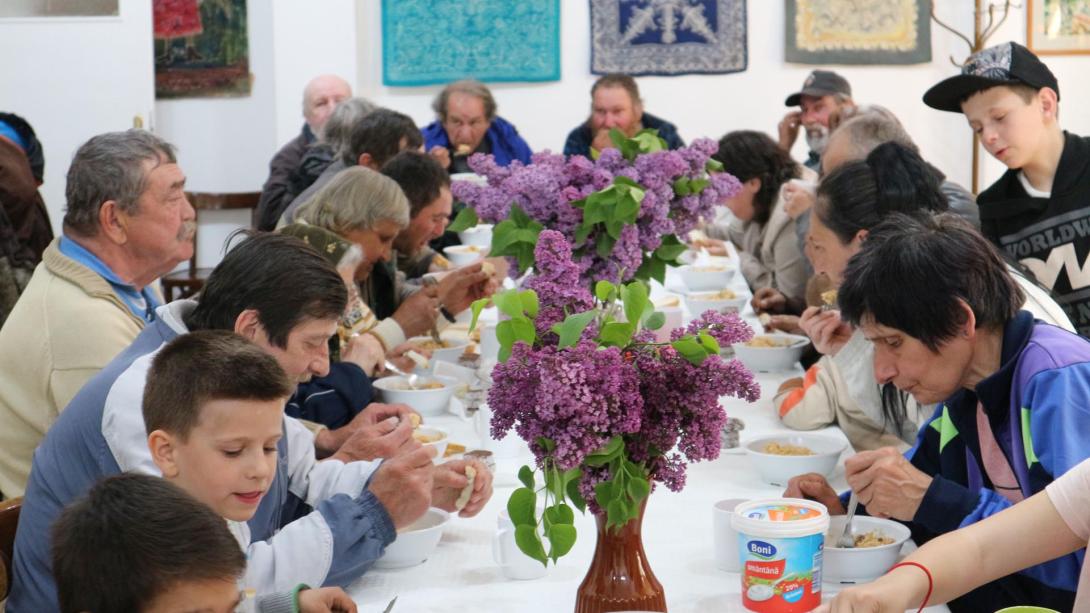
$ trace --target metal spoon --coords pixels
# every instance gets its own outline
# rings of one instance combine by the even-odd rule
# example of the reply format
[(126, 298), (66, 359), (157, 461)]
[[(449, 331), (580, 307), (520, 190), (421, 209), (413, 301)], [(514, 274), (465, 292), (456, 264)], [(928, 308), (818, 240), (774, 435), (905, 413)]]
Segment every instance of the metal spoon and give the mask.
[(839, 538), (837, 542), (837, 547), (842, 548), (855, 548), (855, 541), (851, 525), (858, 506), (858, 500), (854, 490), (851, 494), (843, 533)]
[(387, 359), (384, 364), (385, 368), (406, 378), (407, 382), (411, 389), (421, 389), (417, 387), (418, 374), (413, 373), (407, 373), (398, 368), (394, 363)]

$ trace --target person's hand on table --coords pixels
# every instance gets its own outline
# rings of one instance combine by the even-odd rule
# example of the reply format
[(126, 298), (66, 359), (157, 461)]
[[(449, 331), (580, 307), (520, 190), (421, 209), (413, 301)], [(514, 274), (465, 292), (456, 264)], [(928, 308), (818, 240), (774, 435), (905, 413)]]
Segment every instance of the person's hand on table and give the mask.
[(376, 470), (367, 487), (383, 506), (393, 522), (396, 528), (403, 528), (420, 518), (431, 505), (434, 469), (433, 460), (437, 451), (434, 446), (421, 446), (416, 442), (417, 448), (407, 453), (403, 453), (385, 461)]
[(834, 356), (849, 340), (853, 333), (851, 326), (841, 320), (840, 312), (836, 310), (824, 310), (820, 307), (809, 307), (803, 313), (798, 323), (803, 332), (810, 338), (816, 350), (823, 355)]
[(859, 502), (866, 506), (868, 514), (878, 517), (909, 521), (913, 519), (933, 479), (915, 467), (894, 446), (859, 453), (845, 460), (845, 471), (848, 484), (857, 495)]
[(429, 155), (445, 169), (449, 168), (451, 164), (451, 158), (449, 149), (439, 145), (435, 145), (428, 152)]
[(824, 476), (816, 473), (807, 473), (790, 479), (783, 497), (809, 499), (825, 505), (831, 515), (842, 515), (847, 512), (841, 503), (836, 491), (832, 488)]
[(720, 240), (708, 238), (701, 238), (692, 241), (691, 245), (695, 250), (703, 249), (711, 255), (724, 257), (728, 256), (728, 251), (725, 242)]
[(475, 459), (462, 459), (447, 462), (436, 466), (433, 482), (432, 505), (450, 512), (457, 511), (455, 504), (463, 489), (469, 484), (465, 472), (466, 466), (473, 466), (476, 472), (472, 493), (467, 504), (458, 514), (462, 517), (471, 517), (480, 512), (491, 497), (493, 476), (485, 464)]
[(298, 613), (357, 613), (357, 607), (355, 603), (341, 587), (324, 587), (322, 588), (307, 588), (298, 592)]
[(926, 574), (914, 567), (897, 567), (873, 582), (867, 584), (848, 588), (835, 595), (832, 600), (815, 609), (814, 613), (899, 613), (916, 610), (927, 593), (929, 582)]
[(412, 424), (408, 416), (391, 415), (373, 423), (366, 424), (353, 431), (332, 457), (343, 462), (364, 461), (393, 458), (411, 452), (421, 446), (412, 436)]
[(436, 319), (439, 314), (439, 303), (437, 286), (425, 286), (405, 299), (394, 313), (392, 317), (400, 326), (407, 337), (419, 336), (427, 333), (436, 324)]
[(799, 317), (795, 315), (772, 315), (762, 320), (765, 330), (770, 332), (777, 330), (793, 334), (802, 334), (803, 332), (799, 325)]
[(766, 287), (758, 289), (754, 293), (751, 302), (752, 307), (756, 313), (766, 313), (775, 314), (782, 313), (786, 310), (787, 304), (787, 299), (785, 295), (777, 289), (770, 287)]

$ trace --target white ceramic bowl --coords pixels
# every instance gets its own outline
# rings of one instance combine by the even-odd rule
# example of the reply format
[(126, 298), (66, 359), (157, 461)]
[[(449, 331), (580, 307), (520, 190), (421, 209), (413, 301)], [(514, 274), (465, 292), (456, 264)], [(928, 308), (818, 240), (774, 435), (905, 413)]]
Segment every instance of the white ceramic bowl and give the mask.
[[(730, 257), (722, 256), (708, 255), (706, 260), (701, 261), (707, 264), (720, 266), (734, 267), (733, 261)], [(700, 253), (689, 248), (678, 257), (678, 261), (684, 264), (695, 264), (700, 258)]]
[[(441, 337), (441, 340), (448, 346), (444, 348), (431, 349), (431, 362), (444, 361), (457, 363), (458, 359), (464, 352), (466, 347), (470, 341), (465, 338), (453, 338)], [(430, 336), (420, 336), (409, 339), (410, 342), (417, 343), (428, 343), (434, 341)]]
[(442, 383), (443, 388), (427, 389), (408, 389), (407, 378), (400, 376), (380, 378), (374, 381), (373, 385), (382, 392), (383, 399), (386, 403), (397, 404), (405, 404), (415, 410), (423, 416), (438, 416), (446, 413), (449, 402), (454, 390), (454, 382), (445, 378), (431, 377), (418, 377), (418, 385), (425, 382), (436, 381)]
[(840, 548), (835, 545), (843, 532), (846, 516), (841, 515), (830, 517), (830, 527), (826, 535), (822, 576), (825, 581), (848, 584), (869, 582), (886, 573), (899, 558), (902, 546), (911, 536), (910, 531), (907, 527), (895, 521), (868, 516), (856, 515), (852, 522), (853, 534), (858, 535), (873, 531), (877, 531), (885, 536), (893, 538), (894, 543), (873, 547), (851, 548)]
[[(824, 435), (805, 433), (786, 433), (779, 435), (763, 437), (746, 443), (744, 449), (763, 481), (778, 486), (786, 487), (790, 478), (811, 472), (829, 476), (835, 468), (840, 455), (846, 446), (846, 442)], [(805, 447), (815, 452), (811, 455), (782, 455), (764, 452), (765, 448), (770, 443), (786, 444)]]
[(468, 265), (476, 262), (486, 256), (489, 250), (489, 246), (469, 245), (446, 246), (443, 250), (444, 255), (454, 266), (459, 267)]
[(466, 181), (477, 185), (484, 186), (488, 185), (487, 177), (471, 172), (466, 172), (462, 173), (455, 173), (451, 175), (451, 181)]
[(803, 352), (810, 342), (807, 336), (779, 333), (755, 335), (754, 339), (765, 337), (772, 339), (778, 346), (766, 347), (754, 346), (744, 343), (736, 343), (732, 345), (736, 356), (750, 370), (762, 372), (779, 372), (793, 368), (799, 360)]
[(382, 557), (375, 562), (375, 568), (404, 568), (417, 565), (425, 561), (433, 552), (441, 539), (445, 525), (449, 521), (450, 513), (437, 508), (430, 508), (420, 519), (406, 527), (399, 530), (396, 538), (386, 549)]
[(715, 297), (720, 291), (707, 291), (705, 292), (689, 292), (685, 294), (685, 303), (689, 310), (691, 317), (695, 318), (710, 309), (722, 313), (738, 312), (743, 309), (748, 299), (747, 295), (735, 293), (734, 298)]
[(437, 450), (433, 462), (438, 463), (443, 462), (443, 455), (449, 442), (448, 434), (446, 430), (426, 425), (422, 425), (413, 431), (413, 437), (425, 447), (433, 447)]
[(487, 247), (491, 245), (493, 224), (478, 224), (478, 225), (467, 229), (458, 233), (459, 239), (463, 245), (473, 245)]
[(689, 291), (716, 291), (726, 288), (736, 271), (735, 267), (725, 262), (717, 262), (712, 264), (696, 266), (687, 264), (676, 268)]

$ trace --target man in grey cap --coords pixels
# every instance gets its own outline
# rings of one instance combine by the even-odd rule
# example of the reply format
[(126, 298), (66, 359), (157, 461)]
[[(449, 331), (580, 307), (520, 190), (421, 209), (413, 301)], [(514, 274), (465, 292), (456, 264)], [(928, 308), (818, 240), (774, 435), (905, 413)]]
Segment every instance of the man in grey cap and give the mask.
[(823, 70), (814, 70), (807, 77), (800, 91), (789, 95), (785, 101), (785, 106), (801, 108), (787, 113), (778, 125), (779, 146), (789, 152), (797, 139), (800, 127), (805, 128), (807, 144), (810, 148), (808, 159), (804, 162), (805, 166), (815, 171), (820, 171), (820, 158), (828, 141), (830, 116), (844, 108), (856, 106), (851, 97), (851, 88), (847, 80), (835, 72)]

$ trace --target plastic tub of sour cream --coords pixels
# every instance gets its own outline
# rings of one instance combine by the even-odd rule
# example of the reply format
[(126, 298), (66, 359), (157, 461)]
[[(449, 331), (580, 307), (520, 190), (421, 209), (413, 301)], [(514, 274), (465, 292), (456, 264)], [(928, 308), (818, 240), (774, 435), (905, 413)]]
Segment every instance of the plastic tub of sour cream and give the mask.
[(830, 520), (826, 507), (820, 503), (799, 499), (782, 498), (751, 501), (737, 506), (732, 517), (732, 526), (738, 533), (743, 605), (749, 610), (761, 613), (789, 613), (810, 611), (821, 603), (821, 575), (824, 535), (829, 526)]

